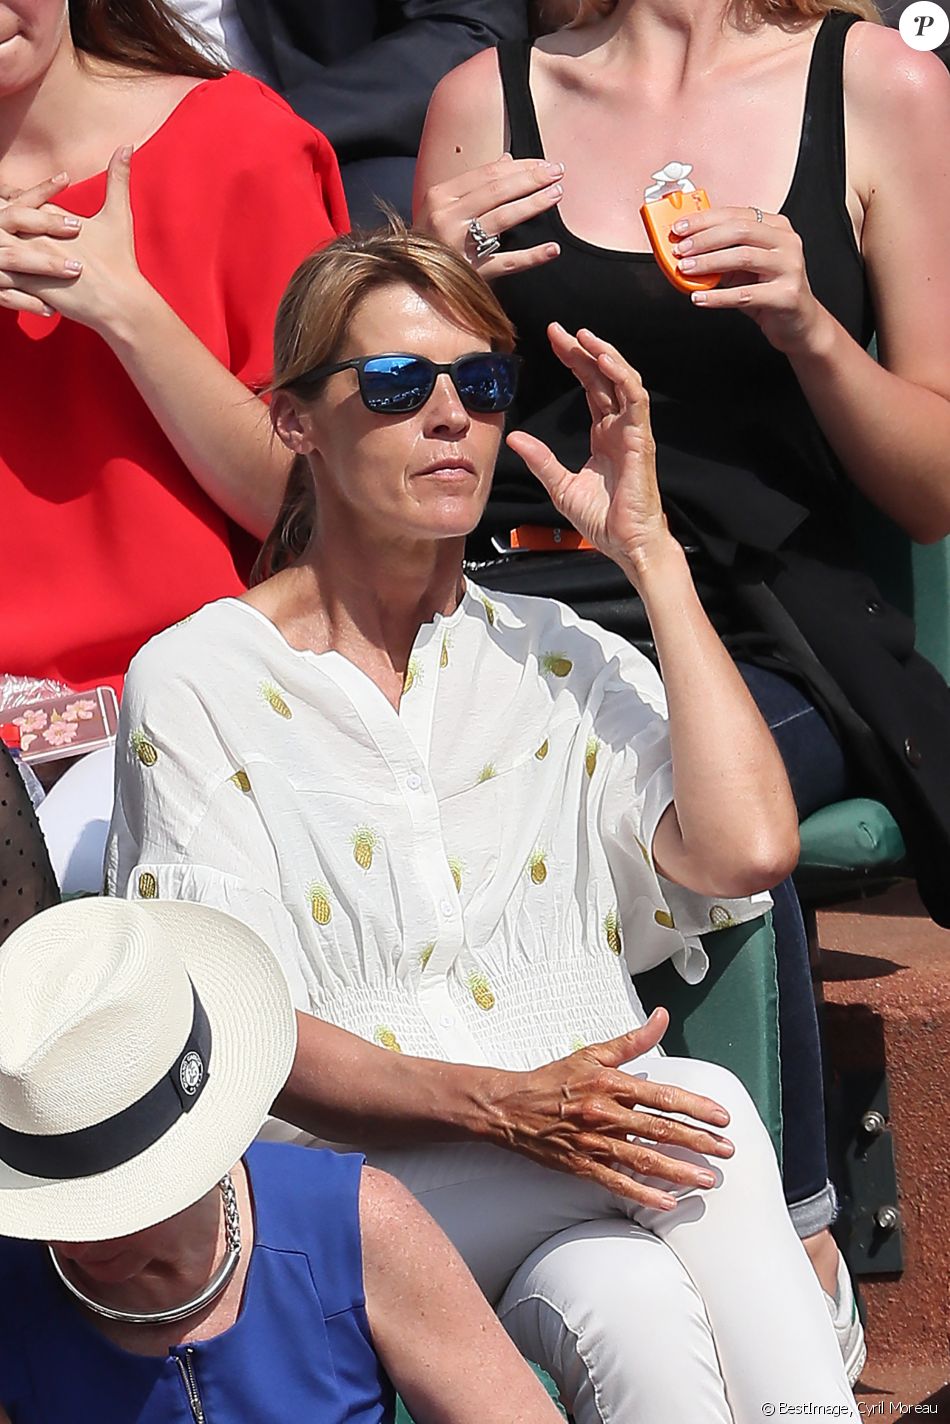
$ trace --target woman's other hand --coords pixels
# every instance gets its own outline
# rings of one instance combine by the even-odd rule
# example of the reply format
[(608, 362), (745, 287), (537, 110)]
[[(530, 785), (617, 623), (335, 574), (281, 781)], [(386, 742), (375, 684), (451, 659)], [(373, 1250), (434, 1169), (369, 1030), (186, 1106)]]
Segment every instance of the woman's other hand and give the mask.
[(469, 225), (476, 219), (487, 236), (498, 237), (555, 205), (562, 196), (563, 165), (534, 158), (514, 160), (506, 154), (500, 159), (467, 171), (429, 187), (416, 204), (414, 224), (463, 254), (488, 281), (547, 263), (560, 254), (558, 244), (550, 243), (479, 258)]
[(511, 432), (506, 441), (546, 488), (558, 510), (572, 526), (635, 579), (637, 567), (653, 548), (670, 541), (657, 484), (654, 443), (649, 416), (649, 399), (638, 374), (611, 345), (582, 328), (575, 338), (556, 322), (547, 329), (552, 349), (584, 387), (591, 416), (591, 456), (579, 472), (568, 471), (543, 442), (524, 432)]
[[(136, 261), (129, 187), (131, 148), (117, 149), (109, 163), (105, 199), (98, 213), (84, 221), (66, 257), (50, 236), (16, 237), (3, 244), (4, 261), (0, 263), (0, 283), (5, 287), (6, 305), (13, 305), (14, 294), (19, 294), (105, 335), (128, 309), (133, 292), (146, 284)], [(52, 217), (69, 218), (52, 205), (43, 210)]]
[(772, 346), (789, 356), (807, 351), (813, 334), (819, 330), (823, 309), (811, 291), (806, 271), (801, 239), (784, 216), (764, 212), (759, 222), (755, 208), (712, 208), (680, 220), (673, 226), (678, 240), (674, 249), (679, 270), (690, 280), (719, 272), (725, 278), (718, 288), (692, 294), (693, 304), (713, 310), (744, 310), (758, 325)]
[(67, 174), (62, 173), (26, 190), (16, 189), (0, 185), (0, 308), (52, 315), (52, 308), (38, 298), (16, 289), (18, 274), (37, 272), (70, 278), (73, 274), (66, 264), (72, 255), (69, 250), (50, 247), (41, 255), (31, 251), (31, 245), (17, 239), (45, 238), (62, 240), (75, 238), (81, 229), (82, 220), (51, 205), (53, 200), (69, 183)]
[(668, 1013), (659, 1008), (643, 1027), (604, 1043), (592, 1045), (534, 1071), (505, 1074), (503, 1090), (494, 1100), (490, 1139), (543, 1165), (593, 1181), (619, 1196), (659, 1210), (671, 1210), (677, 1200), (665, 1190), (637, 1179), (641, 1176), (679, 1187), (713, 1188), (717, 1177), (706, 1167), (663, 1150), (668, 1147), (725, 1159), (735, 1150), (729, 1140), (712, 1131), (684, 1123), (668, 1114), (678, 1114), (722, 1128), (730, 1121), (726, 1110), (710, 1099), (622, 1071), (621, 1067), (657, 1046), (669, 1024)]

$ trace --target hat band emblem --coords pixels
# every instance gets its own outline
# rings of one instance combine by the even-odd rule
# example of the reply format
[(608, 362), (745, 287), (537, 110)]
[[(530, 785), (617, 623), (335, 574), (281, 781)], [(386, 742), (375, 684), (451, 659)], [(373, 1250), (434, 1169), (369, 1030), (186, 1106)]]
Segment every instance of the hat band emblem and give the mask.
[(179, 1073), (180, 1082), (183, 1090), (188, 1096), (193, 1097), (197, 1094), (204, 1078), (204, 1064), (198, 1052), (191, 1050), (182, 1058)]
[(211, 1027), (200, 999), (192, 983), (193, 1019), (186, 1041), (165, 1074), (146, 1094), (113, 1116), (88, 1127), (65, 1133), (24, 1133), (0, 1123), (0, 1159), (7, 1166), (26, 1175), (51, 1180), (70, 1180), (105, 1173), (135, 1158), (159, 1141), (198, 1101), (208, 1081), (212, 1042)]

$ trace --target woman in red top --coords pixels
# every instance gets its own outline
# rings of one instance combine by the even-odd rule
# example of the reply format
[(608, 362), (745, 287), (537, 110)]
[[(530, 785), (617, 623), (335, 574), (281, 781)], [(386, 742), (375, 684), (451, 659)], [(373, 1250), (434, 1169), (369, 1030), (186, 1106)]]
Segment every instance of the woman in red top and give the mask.
[(270, 529), (287, 478), (287, 452), (272, 437), (264, 406), (249, 390), (268, 378), (273, 317), (279, 296), (300, 259), (349, 225), (336, 162), (328, 142), (256, 80), (220, 69), (202, 55), (160, 0), (69, 0), (68, 15), (60, 0), (0, 0), (0, 358), (4, 416), (0, 438), (0, 696), (5, 675), (56, 680), (78, 690), (108, 682), (119, 690), (131, 656), (154, 633), (210, 599), (242, 591), (257, 541)]

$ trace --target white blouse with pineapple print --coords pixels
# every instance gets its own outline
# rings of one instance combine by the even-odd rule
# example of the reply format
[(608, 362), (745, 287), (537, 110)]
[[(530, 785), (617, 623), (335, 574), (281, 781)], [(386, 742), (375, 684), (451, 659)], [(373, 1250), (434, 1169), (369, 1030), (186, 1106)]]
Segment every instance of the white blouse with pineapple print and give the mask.
[(646, 1018), (629, 977), (670, 957), (690, 982), (702, 978), (707, 962), (698, 934), (765, 913), (769, 896), (715, 902), (659, 879), (649, 857), (654, 832), (673, 790), (664, 692), (655, 668), (631, 646), (550, 599), (486, 594), (470, 582), (456, 611), (423, 626), (415, 639), (398, 713), (364, 673), (340, 654), (295, 651), (266, 617), (239, 599), (222, 599), (153, 639), (134, 659), (126, 684), (119, 735), (117, 800), (107, 860), (107, 886), (114, 895), (194, 900), (230, 912), (260, 933), (284, 965), (297, 1006), (394, 1052), (527, 1069), (637, 1026)]

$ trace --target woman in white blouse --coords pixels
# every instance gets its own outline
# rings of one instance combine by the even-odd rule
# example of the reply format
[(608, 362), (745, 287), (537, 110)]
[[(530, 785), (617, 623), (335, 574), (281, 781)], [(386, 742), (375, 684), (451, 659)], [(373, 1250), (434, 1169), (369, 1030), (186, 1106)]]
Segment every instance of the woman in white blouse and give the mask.
[(796, 812), (778, 753), (751, 699), (699, 606), (681, 548), (668, 535), (657, 492), (646, 398), (636, 373), (592, 333), (551, 329), (552, 346), (585, 387), (594, 418), (590, 462), (571, 473), (526, 434), (508, 436), (570, 523), (626, 571), (648, 609), (664, 677), (627, 644), (549, 600), (485, 595), (462, 575), (463, 540), (482, 514), (516, 374), (511, 327), (490, 291), (459, 257), (430, 238), (397, 232), (339, 240), (299, 268), (278, 312), (273, 413), (278, 435), (310, 468), (317, 503), (313, 532), (299, 558), (242, 598), (217, 601), (146, 645), (130, 669), (108, 872), (113, 893), (213, 903), (253, 925), (281, 959), (300, 1009), (300, 1048), (279, 1116), (321, 1139), (357, 1145), (402, 1179), (448, 1231), (519, 1346), (552, 1373), (577, 1424), (685, 1419), (753, 1424), (768, 1403), (826, 1405), (840, 1417), (857, 1417), (822, 1292), (786, 1214), (773, 1149), (748, 1097), (730, 1074), (705, 1063), (661, 1057), (664, 1011), (646, 1021), (629, 976), (671, 956), (690, 980), (704, 972), (699, 932), (758, 914), (797, 856)]

